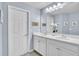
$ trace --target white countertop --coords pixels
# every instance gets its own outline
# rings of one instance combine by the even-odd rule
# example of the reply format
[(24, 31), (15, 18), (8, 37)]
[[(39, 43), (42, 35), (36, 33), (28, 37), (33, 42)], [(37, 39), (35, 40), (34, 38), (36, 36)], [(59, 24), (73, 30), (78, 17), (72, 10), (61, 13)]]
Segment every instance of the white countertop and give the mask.
[(65, 35), (65, 33), (63, 37), (62, 34), (57, 34), (53, 35), (40, 33), (37, 32), (32, 34), (34, 35), (46, 38), (54, 40), (56, 40), (68, 43), (79, 45), (79, 36), (71, 35)]

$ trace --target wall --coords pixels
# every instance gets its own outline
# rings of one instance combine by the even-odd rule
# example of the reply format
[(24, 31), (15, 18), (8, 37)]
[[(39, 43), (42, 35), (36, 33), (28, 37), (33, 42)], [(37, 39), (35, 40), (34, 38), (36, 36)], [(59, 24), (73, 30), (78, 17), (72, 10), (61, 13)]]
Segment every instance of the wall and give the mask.
[(43, 13), (41, 9), (41, 18), (40, 22), (41, 24), (40, 23), (41, 28), (40, 28), (42, 33), (46, 33), (47, 31), (47, 26), (43, 26), (42, 25), (44, 23), (47, 25), (47, 14)]
[[(60, 15), (62, 14), (58, 15), (55, 15), (54, 18), (56, 24), (58, 24), (57, 29), (58, 29), (58, 33), (62, 33), (62, 30), (64, 34), (65, 31), (65, 34), (68, 33), (68, 29), (67, 31), (68, 27), (67, 25), (65, 26), (62, 25), (65, 23), (62, 23), (66, 20), (67, 22), (67, 19), (65, 19), (66, 17), (65, 18), (64, 15)], [(63, 28), (64, 26), (65, 30), (63, 30)], [(63, 16), (64, 17), (64, 18), (63, 20)]]
[[(0, 22), (0, 57), (2, 54), (2, 24)], [(1, 19), (1, 2), (0, 4), (0, 21)]]
[[(63, 14), (55, 15), (55, 22), (61, 24), (57, 27), (60, 27), (58, 29), (60, 33), (69, 34), (75, 35), (79, 35), (79, 12), (75, 12), (73, 13), (69, 13)], [(77, 24), (76, 25), (72, 25), (72, 22), (77, 22)], [(68, 25), (65, 25), (64, 27), (64, 22), (68, 22)], [(60, 31), (61, 30), (63, 31)]]
[[(45, 12), (45, 8), (41, 9), (41, 23), (40, 21), (41, 27), (41, 32), (44, 33), (52, 33), (54, 31), (51, 29), (54, 29), (50, 26), (52, 25), (50, 24), (54, 22), (54, 18), (53, 15), (49, 14)], [(46, 26), (42, 26), (43, 23), (46, 23)]]
[[(36, 20), (38, 18), (39, 21), (40, 19), (40, 10), (34, 8), (26, 4), (19, 2), (12, 3), (14, 2), (10, 3), (12, 2), (6, 2), (8, 3), (4, 2), (2, 4), (3, 18), (4, 22), (2, 26), (2, 30), (3, 28), (2, 33), (2, 49), (3, 51), (2, 52), (4, 56), (8, 55), (8, 24), (7, 26), (8, 22), (8, 5), (11, 5), (22, 8), (26, 10), (29, 10), (30, 12), (30, 16), (29, 25), (30, 23), (29, 28), (29, 36), (30, 34), (28, 41), (29, 49), (32, 49), (33, 48), (32, 43), (33, 43), (32, 36), (32, 28), (31, 24), (32, 20)], [(33, 31), (38, 31), (40, 29), (38, 28), (35, 30)]]
[(38, 26), (32, 26), (32, 32), (40, 32), (40, 15), (35, 17), (37, 18), (36, 19), (32, 19), (32, 22), (37, 22), (38, 24)]

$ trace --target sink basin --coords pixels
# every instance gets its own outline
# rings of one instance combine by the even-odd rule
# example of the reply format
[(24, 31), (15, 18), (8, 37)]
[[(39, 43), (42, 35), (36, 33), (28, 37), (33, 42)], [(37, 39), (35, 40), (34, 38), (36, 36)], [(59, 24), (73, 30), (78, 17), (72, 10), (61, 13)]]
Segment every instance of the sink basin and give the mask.
[(67, 39), (68, 41), (69, 38), (65, 36), (56, 36), (56, 38), (61, 39)]
[(71, 39), (65, 35), (61, 35), (55, 34), (50, 34), (44, 33), (45, 36), (49, 37), (53, 37), (58, 39), (69, 40)]

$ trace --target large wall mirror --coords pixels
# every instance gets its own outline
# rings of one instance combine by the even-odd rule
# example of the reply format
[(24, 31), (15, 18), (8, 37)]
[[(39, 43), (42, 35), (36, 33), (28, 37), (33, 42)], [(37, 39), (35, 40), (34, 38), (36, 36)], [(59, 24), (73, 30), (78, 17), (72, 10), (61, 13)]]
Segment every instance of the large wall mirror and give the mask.
[[(41, 12), (41, 32), (48, 33), (52, 34), (53, 33), (68, 34), (73, 35), (79, 35), (79, 2), (56, 2), (58, 3), (54, 2), (56, 3), (52, 3), (52, 5), (47, 6), (47, 7), (42, 9)], [(65, 3), (63, 7), (57, 9), (57, 7), (54, 11), (53, 8), (52, 6), (56, 7), (58, 5), (62, 4)], [(45, 23), (45, 26), (42, 26), (43, 23)]]

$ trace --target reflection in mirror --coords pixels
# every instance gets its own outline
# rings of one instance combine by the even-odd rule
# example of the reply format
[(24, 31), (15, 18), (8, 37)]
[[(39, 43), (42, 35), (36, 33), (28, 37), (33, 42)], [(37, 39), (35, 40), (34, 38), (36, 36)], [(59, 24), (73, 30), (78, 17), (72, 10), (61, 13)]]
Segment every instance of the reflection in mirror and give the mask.
[[(41, 32), (50, 33), (50, 34), (54, 33), (65, 34), (78, 35), (79, 35), (79, 7), (78, 9), (79, 2), (68, 2), (62, 7), (64, 8), (60, 8), (56, 10), (52, 9), (53, 7), (52, 6), (57, 4), (60, 2), (56, 2), (54, 3), (53, 3), (50, 5), (42, 9), (41, 10), (41, 16), (40, 14), (41, 18), (41, 23), (44, 23), (42, 22), (46, 23), (46, 26), (44, 27), (41, 26)], [(46, 10), (46, 9), (47, 8), (49, 12), (44, 11)], [(63, 2), (62, 1), (62, 3), (63, 3)], [(52, 8), (49, 8), (50, 7)], [(49, 9), (50, 9), (50, 10), (49, 11)]]
[(42, 23), (42, 26), (46, 26), (46, 23)]
[(68, 24), (67, 20), (65, 23), (64, 21), (64, 26), (68, 25)]

